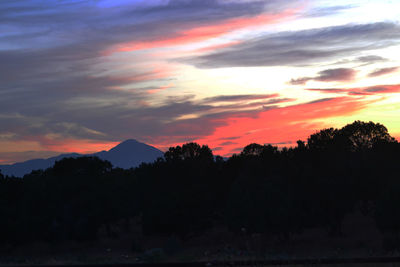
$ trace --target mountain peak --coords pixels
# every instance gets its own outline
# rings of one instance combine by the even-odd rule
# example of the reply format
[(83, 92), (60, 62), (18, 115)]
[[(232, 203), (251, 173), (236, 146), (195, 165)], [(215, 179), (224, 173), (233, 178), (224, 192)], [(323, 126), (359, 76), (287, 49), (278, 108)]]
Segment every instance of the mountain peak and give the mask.
[(163, 157), (163, 152), (154, 147), (138, 141), (134, 139), (129, 139), (122, 142), (113, 148), (109, 150), (106, 154), (102, 155), (102, 158), (108, 160), (113, 163), (114, 166), (124, 168), (129, 168), (133, 166), (138, 166), (142, 162), (152, 162), (159, 157)]
[(134, 139), (129, 139), (120, 143), (114, 147), (109, 150), (109, 152), (117, 150), (126, 149), (131, 149), (141, 145), (147, 145), (145, 144), (140, 142)]
[(135, 139), (128, 139), (120, 143), (120, 145), (123, 144), (134, 144), (141, 143)]

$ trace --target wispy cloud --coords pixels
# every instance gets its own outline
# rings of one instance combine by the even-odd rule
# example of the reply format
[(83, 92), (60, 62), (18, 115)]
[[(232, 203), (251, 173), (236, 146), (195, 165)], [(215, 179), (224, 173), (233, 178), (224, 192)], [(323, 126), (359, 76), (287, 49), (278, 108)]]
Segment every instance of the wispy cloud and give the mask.
[(400, 93), (400, 85), (398, 84), (395, 84), (391, 85), (377, 85), (365, 87), (357, 88), (328, 88), (324, 89), (320, 88), (310, 88), (305, 90), (311, 91), (315, 91), (323, 93), (338, 94), (343, 94), (359, 96), (366, 95), (377, 95), (395, 93)]
[(400, 26), (396, 23), (384, 22), (376, 23), (356, 25), (352, 24), (291, 32), (283, 32), (251, 39), (234, 46), (201, 56), (181, 59), (181, 61), (194, 65), (200, 68), (242, 67), (251, 66), (300, 66), (310, 64), (323, 62), (329, 60), (334, 60), (344, 56), (351, 56), (359, 53), (365, 51), (392, 46), (400, 43)]
[(280, 97), (279, 96), (279, 94), (252, 94), (248, 95), (223, 95), (205, 98), (203, 101), (207, 103), (214, 102), (233, 102), (237, 101), (256, 100), (274, 98)]
[(375, 77), (384, 75), (389, 74), (395, 72), (399, 70), (399, 67), (386, 67), (388, 68), (384, 68), (376, 69), (368, 74), (369, 77)]
[(324, 70), (319, 72), (317, 76), (313, 77), (302, 77), (294, 79), (291, 79), (289, 83), (293, 85), (303, 85), (312, 80), (316, 81), (327, 82), (336, 82), (351, 81), (355, 79), (357, 72), (356, 70), (347, 68), (338, 68), (336, 69), (330, 69)]
[(385, 62), (389, 60), (388, 59), (380, 56), (374, 55), (369, 55), (365, 56), (362, 56), (356, 57), (349, 59), (341, 59), (333, 63), (327, 64), (330, 65), (342, 65), (349, 64), (353, 65), (356, 64), (360, 67), (369, 65), (381, 62)]

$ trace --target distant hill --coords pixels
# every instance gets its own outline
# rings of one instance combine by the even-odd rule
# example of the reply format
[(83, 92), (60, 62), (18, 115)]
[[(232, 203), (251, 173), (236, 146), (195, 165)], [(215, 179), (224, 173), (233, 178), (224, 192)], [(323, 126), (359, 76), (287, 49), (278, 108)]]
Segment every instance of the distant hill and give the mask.
[(114, 167), (118, 167), (126, 169), (139, 166), (143, 162), (147, 163), (155, 161), (159, 157), (163, 157), (163, 152), (154, 147), (137, 141), (133, 139), (129, 139), (119, 144), (108, 151), (103, 151), (92, 154), (79, 154), (77, 153), (63, 154), (46, 159), (35, 159), (9, 165), (0, 165), (0, 169), (2, 174), (11, 176), (12, 175), (19, 177), (29, 173), (33, 170), (46, 169), (53, 166), (55, 162), (64, 158), (69, 157), (92, 156), (96, 156), (101, 159), (110, 161)]

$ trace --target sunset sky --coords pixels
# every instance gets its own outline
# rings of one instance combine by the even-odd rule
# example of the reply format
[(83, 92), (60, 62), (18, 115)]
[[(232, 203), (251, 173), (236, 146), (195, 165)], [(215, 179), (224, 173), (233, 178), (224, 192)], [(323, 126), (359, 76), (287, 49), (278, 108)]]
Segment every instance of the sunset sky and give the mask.
[(341, 127), (356, 120), (380, 122), (386, 126), (393, 137), (400, 138), (400, 0), (300, 0), (296, 1), (266, 0), (82, 0), (0, 0), (0, 165), (35, 158), (44, 158), (67, 152), (89, 153), (109, 149), (124, 140), (133, 138), (161, 149), (191, 141), (209, 145), (215, 154), (226, 156), (239, 152), (248, 143), (272, 144), (282, 146), (291, 146), (318, 130), (327, 127)]

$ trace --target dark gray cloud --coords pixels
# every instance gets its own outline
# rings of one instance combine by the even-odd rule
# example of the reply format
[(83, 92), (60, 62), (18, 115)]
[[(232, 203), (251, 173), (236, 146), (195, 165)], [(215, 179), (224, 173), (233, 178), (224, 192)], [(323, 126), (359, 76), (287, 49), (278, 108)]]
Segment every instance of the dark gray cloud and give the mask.
[(388, 68), (384, 68), (376, 69), (367, 75), (370, 77), (375, 77), (388, 74), (395, 72), (399, 70), (399, 67), (386, 67)]
[(332, 69), (324, 70), (318, 73), (318, 76), (315, 77), (314, 80), (326, 82), (337, 81), (349, 81), (354, 79), (357, 72), (353, 69), (343, 68), (340, 68), (336, 69)]
[[(127, 42), (135, 40), (150, 41), (157, 39), (179, 35), (180, 31), (194, 27), (210, 25), (229, 19), (240, 17), (249, 17), (266, 12), (278, 12), (289, 4), (282, 5), (277, 1), (235, 1), (231, 2), (210, 0), (194, 0), (188, 1), (172, 0), (160, 5), (140, 5), (132, 3), (121, 7), (107, 8), (102, 8), (96, 5), (96, 1), (44, 1), (17, 0), (13, 1), (0, 1), (0, 20), (3, 28), (11, 30), (9, 34), (2, 34), (2, 42), (19, 47), (34, 47), (65, 46), (84, 42), (89, 47), (96, 46), (106, 46), (120, 42)], [(21, 42), (29, 39), (29, 43)]]
[(370, 56), (364, 56), (356, 58), (354, 62), (369, 63), (374, 63), (378, 62), (387, 61), (387, 59), (380, 56), (372, 55), (368, 55)]
[(342, 59), (334, 63), (328, 65), (334, 65), (353, 64), (358, 64), (360, 67), (380, 62), (384, 62), (389, 60), (380, 56), (374, 55), (366, 55), (368, 56), (363, 56), (357, 57), (350, 59)]
[(351, 56), (366, 51), (392, 46), (400, 43), (400, 27), (398, 23), (383, 22), (378, 23), (364, 24), (358, 25), (350, 24), (346, 25), (290, 32), (283, 32), (252, 39), (206, 55), (195, 57), (180, 59), (182, 61), (200, 68), (242, 67), (253, 66), (301, 66), (309, 64), (325, 62), (328, 60), (333, 60), (345, 56)]
[(238, 144), (236, 142), (228, 141), (222, 143), (220, 143), (219, 146), (225, 146)]
[(312, 80), (324, 82), (335, 82), (350, 81), (354, 80), (357, 73), (357, 71), (353, 69), (347, 68), (337, 68), (335, 69), (330, 69), (324, 70), (319, 72), (317, 76), (313, 77), (302, 77), (294, 79), (291, 79), (289, 83), (293, 85), (303, 85), (307, 83), (308, 81)]
[(312, 104), (317, 103), (328, 102), (334, 99), (335, 98), (321, 98), (323, 99), (319, 99), (312, 101), (306, 103), (308, 104)]
[(237, 147), (230, 150), (231, 153), (239, 153), (243, 151), (244, 147), (242, 145), (241, 147)]
[(232, 137), (224, 137), (218, 140), (236, 140), (241, 138), (241, 136), (234, 136)]

